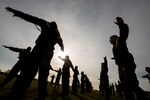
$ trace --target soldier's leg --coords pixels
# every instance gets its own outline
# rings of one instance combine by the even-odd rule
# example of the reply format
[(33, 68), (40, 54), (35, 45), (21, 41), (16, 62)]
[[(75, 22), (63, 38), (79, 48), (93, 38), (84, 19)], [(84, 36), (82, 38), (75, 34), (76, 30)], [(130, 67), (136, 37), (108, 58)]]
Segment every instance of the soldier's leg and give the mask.
[(37, 72), (38, 68), (37, 64), (36, 64), (31, 61), (30, 61), (26, 63), (25, 66), (22, 67), (20, 74), (17, 78), (10, 93), (9, 92), (8, 100), (21, 100), (23, 97), (26, 90), (27, 90), (35, 76)]
[(47, 65), (47, 67), (43, 66), (41, 66), (39, 67), (39, 71), (38, 84), (38, 96), (39, 100), (45, 100), (45, 99), (47, 96), (47, 81), (49, 73), (49, 69)]
[(123, 67), (122, 65), (119, 70), (119, 77), (120, 79), (123, 92), (126, 99), (127, 100), (135, 100), (135, 96), (133, 90), (130, 86), (130, 82), (128, 80), (128, 76)]
[(19, 71), (21, 70), (21, 65), (22, 67), (21, 63), (23, 62), (19, 61), (12, 67), (12, 68), (10, 72), (8, 74), (0, 85), (0, 87), (4, 87), (5, 85), (6, 84), (12, 80), (13, 78), (17, 76)]

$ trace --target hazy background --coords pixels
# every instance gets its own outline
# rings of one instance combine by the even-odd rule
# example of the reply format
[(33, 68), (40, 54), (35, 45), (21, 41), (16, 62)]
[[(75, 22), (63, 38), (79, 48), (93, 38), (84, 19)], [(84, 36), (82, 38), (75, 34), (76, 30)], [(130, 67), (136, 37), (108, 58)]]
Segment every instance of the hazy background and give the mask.
[[(118, 71), (114, 61), (110, 59), (113, 56), (112, 51), (112, 46), (109, 42), (109, 37), (114, 34), (118, 35), (119, 29), (114, 23), (116, 17), (119, 16), (123, 18), (125, 22), (129, 25), (130, 33), (127, 42), (129, 50), (133, 55), (135, 59), (135, 62), (137, 65), (136, 73), (141, 86), (145, 91), (150, 91), (150, 85), (147, 79), (141, 77), (146, 74), (145, 67), (150, 65), (150, 18), (150, 0), (0, 0), (0, 45), (5, 45), (17, 47), (21, 48), (25, 48), (28, 46), (34, 47), (36, 38), (39, 36), (40, 32), (36, 29), (35, 25), (13, 16), (13, 14), (5, 10), (5, 7), (11, 7), (13, 8), (49, 21), (56, 21), (61, 35), (64, 42), (65, 51), (70, 57), (74, 66), (78, 66), (80, 72), (84, 71), (92, 82), (94, 89), (98, 89), (99, 82), (99, 78), (101, 67), (101, 62), (103, 62), (103, 57), (107, 56), (108, 61), (109, 73), (108, 71), (110, 83), (114, 83), (118, 81)], [(13, 52), (5, 48), (0, 47), (0, 70), (5, 71), (11, 69), (13, 65), (17, 62), (18, 58), (18, 53)], [(63, 62), (57, 57), (60, 55), (61, 51), (57, 44), (55, 47), (55, 54), (52, 60), (52, 64), (54, 69), (62, 68)], [(54, 74), (57, 76), (55, 72), (50, 71), (50, 76)]]

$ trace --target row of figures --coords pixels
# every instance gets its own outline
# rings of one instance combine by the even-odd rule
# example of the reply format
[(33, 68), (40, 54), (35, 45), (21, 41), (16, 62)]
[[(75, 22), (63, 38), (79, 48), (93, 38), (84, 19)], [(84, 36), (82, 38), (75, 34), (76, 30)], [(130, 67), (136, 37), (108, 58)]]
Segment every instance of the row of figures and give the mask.
[[(109, 95), (112, 96), (117, 96), (121, 98), (123, 98), (123, 93), (120, 81), (117, 82), (119, 83), (113, 83), (109, 84), (109, 89), (108, 87), (109, 93)], [(105, 91), (103, 87), (102, 88), (100, 84), (99, 89), (99, 91), (102, 97), (103, 96), (105, 95)]]
[[(78, 66), (75, 66), (73, 77), (71, 89), (72, 89), (72, 93), (75, 94), (77, 94), (77, 92), (85, 93), (92, 92), (93, 88), (91, 81), (89, 79), (86, 74), (84, 74), (83, 70), (81, 73), (81, 78), (79, 81), (78, 77), (79, 73), (78, 68)], [(53, 68), (53, 71), (57, 72), (57, 76), (55, 77), (54, 73), (51, 77), (50, 75), (51, 79), (50, 84), (52, 86), (54, 83), (54, 88), (57, 89), (59, 88), (60, 80), (61, 76), (63, 73), (61, 68), (58, 69), (60, 70), (54, 70)], [(55, 82), (54, 80), (55, 78)]]
[[(35, 44), (33, 48), (29, 47), (26, 48), (28, 49), (22, 49), (6, 46), (4, 45), (2, 46), (16, 52), (19, 52), (19, 59), (18, 61), (12, 68), (6, 79), (2, 82), (1, 86), (3, 86), (13, 78), (19, 71), (20, 73), (19, 77), (18, 75), (15, 81), (11, 91), (8, 94), (7, 100), (22, 100), (25, 93), (29, 87), (37, 73), (38, 73), (38, 94), (37, 99), (40, 100), (46, 100), (47, 96), (48, 96), (47, 89), (47, 81), (49, 74), (49, 69), (53, 70), (53, 69), (50, 64), (54, 54), (55, 46), (57, 43), (59, 46), (61, 51), (65, 51), (63, 40), (60, 33), (56, 22), (54, 21), (48, 21), (37, 17), (9, 7), (5, 7), (7, 11), (12, 13), (14, 17), (18, 17), (39, 27), (40, 34), (35, 41)], [(139, 86), (139, 82), (136, 75), (135, 71), (137, 66), (136, 66), (133, 55), (130, 52), (127, 46), (127, 41), (129, 34), (129, 28), (128, 26), (121, 17), (116, 17), (116, 21), (114, 23), (118, 26), (119, 30), (119, 35), (114, 35), (110, 36), (110, 40), (109, 41), (112, 45), (112, 49), (113, 57), (111, 58), (115, 63), (118, 67), (118, 74), (121, 85), (123, 90), (124, 96), (126, 100), (136, 100), (136, 98), (139, 100), (148, 100), (144, 90), (142, 90)], [(68, 97), (69, 88), (70, 68), (71, 68), (74, 73), (73, 80), (73, 92), (77, 93), (76, 92), (76, 87), (78, 82), (78, 78), (75, 76), (76, 72), (76, 68), (74, 68), (74, 67), (68, 56), (64, 58), (59, 57), (64, 63), (62, 70), (62, 95)], [(100, 76), (100, 84), (104, 87), (105, 95), (105, 100), (110, 100), (109, 87), (109, 78), (107, 74), (108, 72), (107, 60), (105, 56), (104, 58), (104, 63), (102, 63), (102, 68)], [(88, 78), (84, 74), (80, 76), (82, 76), (81, 85), (81, 92), (89, 92), (90, 90), (90, 82)]]
[[(119, 79), (118, 83), (109, 83), (108, 69), (108, 65), (107, 58), (105, 55), (104, 59), (104, 62), (101, 63), (101, 65), (100, 77), (99, 81), (100, 79), (99, 90), (101, 95), (105, 97), (103, 98), (106, 100), (110, 100), (110, 97), (113, 96), (118, 96), (122, 98), (126, 98), (128, 93), (125, 93), (129, 91), (125, 91), (125, 84), (123, 84)], [(145, 92), (144, 92), (139, 86), (135, 92), (137, 96), (141, 95), (141, 94), (145, 96), (141, 97), (141, 96), (138, 98), (143, 98), (145, 100), (147, 100), (147, 96)], [(145, 74), (147, 75), (141, 76), (144, 78), (148, 78), (149, 74)], [(144, 69), (148, 72), (150, 71), (148, 67), (147, 67)], [(122, 78), (122, 75), (119, 76)], [(128, 100), (132, 100), (130, 99), (125, 99)], [(125, 80), (123, 77), (123, 81)], [(125, 76), (126, 76), (126, 75), (124, 72)], [(134, 81), (136, 82), (134, 79), (133, 83)], [(137, 84), (135, 83), (134, 83), (135, 85)], [(133, 90), (132, 92), (134, 93)], [(140, 100), (141, 100), (141, 99), (137, 99)], [(133, 77), (135, 78), (135, 76)]]

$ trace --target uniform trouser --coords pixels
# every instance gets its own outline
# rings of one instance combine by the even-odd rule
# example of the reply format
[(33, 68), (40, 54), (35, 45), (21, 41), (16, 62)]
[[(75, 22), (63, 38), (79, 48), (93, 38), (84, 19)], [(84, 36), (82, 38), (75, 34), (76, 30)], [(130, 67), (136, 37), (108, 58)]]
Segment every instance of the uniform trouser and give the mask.
[(56, 78), (55, 84), (55, 88), (58, 89), (59, 87), (59, 85), (60, 77), (58, 78)]
[(105, 93), (105, 100), (110, 100), (110, 95), (109, 86), (105, 87), (104, 91)]
[(77, 93), (77, 86), (78, 78), (74, 78), (73, 80), (72, 87), (73, 93)]
[(40, 58), (42, 60), (39, 60), (39, 70), (38, 85), (38, 99), (41, 100), (45, 100), (45, 98), (46, 98), (48, 93), (47, 92), (47, 81), (49, 74), (50, 66), (51, 68), (50, 62), (53, 56), (53, 52), (49, 53), (49, 54), (44, 56)]
[(13, 66), (11, 70), (1, 84), (2, 87), (6, 86), (4, 85), (6, 84), (12, 80), (12, 79), (18, 75), (18, 73), (21, 69), (22, 63), (23, 65), (23, 60), (18, 60), (20, 61), (16, 61), (18, 62)]
[(38, 68), (37, 64), (33, 63), (33, 61), (29, 60), (27, 61), (26, 62), (22, 67), (20, 74), (17, 78), (12, 88), (12, 89), (9, 94), (7, 99), (10, 100), (21, 100), (23, 98), (24, 94), (30, 85), (35, 76), (37, 72)]
[(67, 76), (62, 74), (62, 95), (64, 96), (68, 96), (69, 90), (69, 76), (67, 74)]
[(83, 82), (81, 82), (81, 92), (84, 93), (85, 91), (85, 83)]
[(39, 67), (39, 71), (38, 84), (38, 99), (41, 100), (45, 100), (45, 98), (46, 98), (48, 93), (47, 92), (47, 79), (49, 75), (49, 67), (46, 68), (41, 66)]
[(121, 87), (122, 85), (123, 92), (125, 96), (126, 100), (135, 100), (135, 95), (137, 99), (137, 100), (147, 100), (146, 98), (145, 99), (143, 98), (145, 97), (147, 97), (146, 96), (143, 90), (139, 87), (139, 83), (136, 76), (135, 71), (135, 66), (137, 66), (133, 63), (128, 64), (130, 65), (123, 64), (119, 66), (119, 76), (121, 83)]

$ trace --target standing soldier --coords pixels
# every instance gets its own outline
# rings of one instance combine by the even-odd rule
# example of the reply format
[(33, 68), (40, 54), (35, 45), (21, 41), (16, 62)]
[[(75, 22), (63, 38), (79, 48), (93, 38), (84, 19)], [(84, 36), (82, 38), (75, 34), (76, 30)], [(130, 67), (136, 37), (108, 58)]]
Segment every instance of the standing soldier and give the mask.
[(120, 31), (119, 29), (119, 35), (121, 36), (114, 35), (110, 37), (110, 42), (113, 46), (113, 53), (114, 57), (111, 59), (114, 59), (116, 64), (118, 65), (118, 67), (119, 77), (122, 85), (124, 96), (125, 94), (126, 100), (135, 100), (135, 98), (134, 93), (135, 93), (138, 100), (147, 100), (146, 97), (146, 96), (143, 90), (139, 87), (139, 83), (138, 81), (135, 73), (136, 65), (134, 61), (134, 59), (132, 55), (129, 51), (127, 47), (126, 41), (128, 37), (129, 31), (128, 25), (124, 23), (123, 19), (121, 17), (117, 17), (116, 20), (115, 24), (119, 27)]
[(77, 92), (78, 79), (79, 71), (78, 70), (78, 66), (75, 66), (73, 78), (72, 89), (73, 93), (76, 94)]
[(13, 9), (9, 7), (6, 7), (6, 10), (13, 13), (15, 15), (13, 16), (19, 17), (25, 20), (36, 25), (40, 26), (41, 30), (41, 33), (35, 42), (36, 45), (34, 47), (31, 53), (30, 59), (28, 63), (28, 66), (30, 67), (26, 67), (26, 69), (20, 73), (20, 77), (17, 79), (11, 92), (9, 98), (12, 99), (17, 100), (22, 98), (25, 92), (28, 88), (36, 74), (38, 69), (39, 69), (38, 86), (38, 99), (41, 100), (45, 100), (47, 96), (47, 81), (49, 73), (50, 68), (49, 68), (52, 57), (53, 57), (54, 49), (55, 44), (58, 44), (60, 47), (62, 51), (64, 51), (64, 47), (62, 39), (58, 30), (57, 25), (55, 21), (49, 22), (40, 18), (35, 17), (17, 10)]
[(59, 82), (62, 74), (62, 71), (60, 67), (59, 70), (55, 70), (53, 71), (57, 72), (56, 80), (55, 81), (55, 86), (54, 86), (58, 91), (59, 86)]
[(106, 56), (104, 57), (104, 61), (105, 62), (101, 63), (101, 68), (100, 79), (101, 83), (100, 81), (101, 85), (101, 86), (103, 90), (105, 98), (105, 100), (110, 100), (110, 96), (109, 87), (109, 83), (108, 70), (108, 65)]
[(1, 89), (2, 88), (15, 77), (18, 75), (19, 71), (21, 71), (22, 68), (21, 67), (25, 65), (22, 65), (26, 63), (25, 62), (28, 58), (29, 54), (31, 50), (31, 47), (27, 47), (26, 49), (13, 47), (3, 45), (3, 47), (7, 48), (12, 51), (20, 53), (19, 54), (19, 58), (18, 56), (19, 59), (15, 65), (13, 66), (11, 70), (6, 77), (2, 82), (0, 85)]
[(85, 77), (83, 70), (81, 73), (81, 93), (84, 93), (85, 91), (85, 79), (84, 75)]
[(50, 84), (52, 85), (55, 77), (54, 73), (51, 77), (51, 81)]
[(68, 54), (67, 57), (66, 55), (64, 59), (59, 56), (60, 59), (64, 61), (64, 64), (62, 70), (63, 74), (62, 72), (62, 96), (69, 98), (68, 97), (69, 89), (69, 85), (70, 71), (70, 66), (74, 72), (74, 69), (71, 61), (70, 60)]

